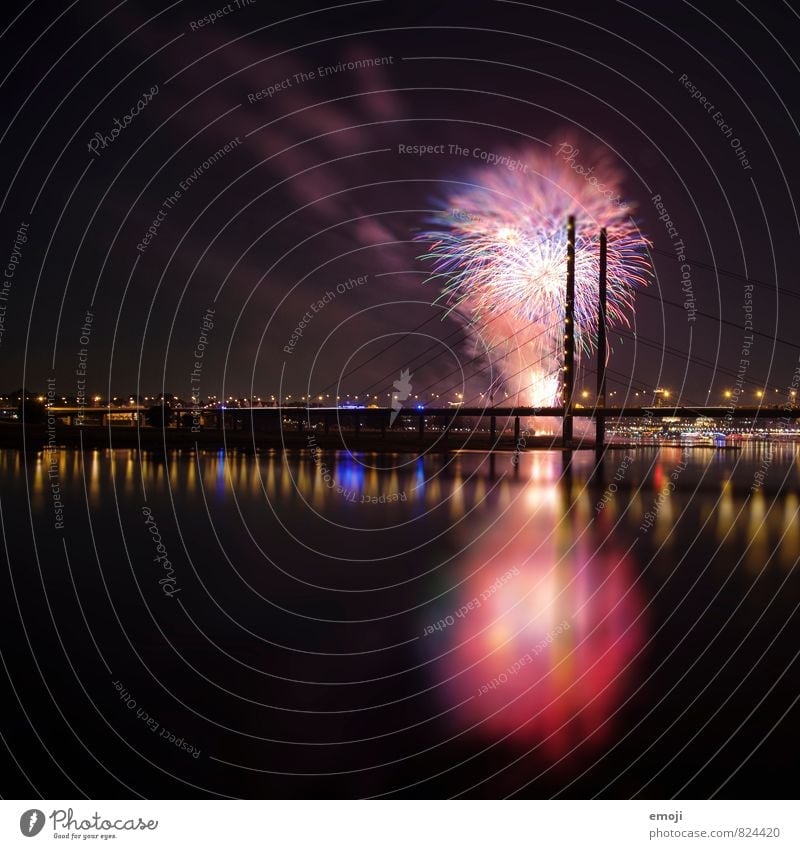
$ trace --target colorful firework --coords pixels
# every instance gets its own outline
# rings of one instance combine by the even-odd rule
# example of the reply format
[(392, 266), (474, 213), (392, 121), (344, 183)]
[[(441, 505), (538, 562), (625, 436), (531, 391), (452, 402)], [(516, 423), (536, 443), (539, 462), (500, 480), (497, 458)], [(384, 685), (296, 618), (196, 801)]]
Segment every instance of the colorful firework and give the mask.
[[(441, 299), (474, 327), (484, 347), (489, 349), (497, 374), (491, 392), (500, 384), (516, 403), (540, 406), (557, 403), (561, 382), (566, 265), (566, 223), (569, 215), (576, 216), (576, 339), (579, 356), (596, 348), (598, 313), (599, 235), (604, 226), (608, 234), (608, 324), (629, 326), (636, 288), (646, 285), (652, 272), (646, 249), (650, 244), (632, 219), (633, 205), (620, 199), (621, 174), (602, 156), (590, 169), (576, 163), (578, 150), (564, 143), (550, 152), (528, 154), (521, 169), (495, 166), (473, 171), (449, 196), (443, 209), (429, 221), (435, 226), (415, 237), (431, 246), (421, 258), (434, 264), (432, 279), (442, 285)], [(568, 147), (571, 156), (557, 155)]]

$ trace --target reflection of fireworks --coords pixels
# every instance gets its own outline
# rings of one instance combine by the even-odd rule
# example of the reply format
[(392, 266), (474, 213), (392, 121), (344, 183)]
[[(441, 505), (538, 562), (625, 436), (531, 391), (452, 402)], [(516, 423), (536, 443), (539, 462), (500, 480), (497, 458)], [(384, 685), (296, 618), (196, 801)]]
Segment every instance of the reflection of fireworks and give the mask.
[(507, 745), (535, 750), (550, 764), (567, 757), (575, 747), (585, 752), (607, 746), (616, 734), (619, 709), (629, 695), (635, 675), (635, 660), (646, 640), (645, 599), (637, 585), (634, 559), (604, 540), (609, 532), (583, 533), (591, 506), (586, 491), (572, 505), (555, 483), (560, 469), (549, 456), (537, 454), (527, 457), (522, 473), (531, 477), (526, 489), (457, 561), (459, 590), (448, 600), (450, 610), (462, 611), (431, 650), (436, 659), (431, 668), (441, 687), (442, 702), (451, 710), (453, 729), (490, 741), (505, 739)]
[(593, 168), (591, 180), (577, 174), (566, 160), (535, 153), (528, 156), (525, 174), (495, 167), (473, 174), (469, 185), (455, 191), (447, 198), (447, 210), (433, 216), (433, 229), (416, 236), (431, 246), (423, 258), (434, 262), (434, 277), (443, 283), (443, 298), (449, 307), (473, 323), (494, 350), (502, 353), (495, 360), (509, 394), (516, 394), (520, 403), (540, 405), (554, 402), (558, 393), (566, 276), (566, 220), (570, 214), (576, 216), (576, 331), (579, 350), (590, 351), (595, 342), (597, 329), (600, 228), (608, 231), (608, 325), (628, 324), (636, 286), (646, 285), (651, 269), (645, 251), (649, 243), (631, 219), (632, 205), (618, 200), (621, 176), (603, 159)]

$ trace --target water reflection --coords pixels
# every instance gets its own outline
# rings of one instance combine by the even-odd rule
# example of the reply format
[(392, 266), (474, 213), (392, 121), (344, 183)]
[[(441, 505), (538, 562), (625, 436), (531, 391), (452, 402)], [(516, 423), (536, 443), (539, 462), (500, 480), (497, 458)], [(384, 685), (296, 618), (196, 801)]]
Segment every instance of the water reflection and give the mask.
[[(776, 636), (795, 616), (800, 538), (797, 456), (793, 445), (722, 452), (693, 449), (609, 451), (597, 475), (594, 452), (574, 452), (566, 476), (561, 452), (524, 453), (515, 467), (511, 454), (430, 456), (321, 453), (316, 463), (310, 453), (140, 453), (133, 451), (58, 451), (54, 457), (68, 518), (63, 534), (54, 532), (50, 456), (0, 450), (0, 476), (10, 529), (26, 526), (29, 497), (42, 556), (67, 617), (75, 584), (104, 594), (85, 609), (100, 646), (118, 646), (119, 629), (102, 619), (107, 591), (127, 612), (125, 627), (139, 628), (141, 591), (172, 640), (233, 700), (222, 699), (226, 725), (247, 730), (254, 739), (219, 735), (207, 744), (222, 761), (279, 770), (338, 775), (324, 790), (352, 794), (386, 792), (476, 763), (474, 772), (430, 791), (454, 794), (489, 772), (518, 770), (515, 786), (553, 764), (576, 781), (596, 762), (603, 764), (590, 792), (599, 792), (638, 757), (653, 776), (665, 765), (658, 747), (648, 748), (664, 731), (669, 757), (707, 720), (710, 725), (691, 749), (698, 771), (725, 744), (731, 731), (764, 714), (760, 699), (776, 685), (770, 727), (784, 715), (798, 689), (792, 668), (795, 644)], [(152, 542), (139, 514), (145, 499), (158, 521), (181, 581), (181, 601), (192, 619), (177, 618), (154, 579)], [(36, 577), (21, 534), (9, 534), (18, 578)], [(181, 694), (203, 712), (215, 690), (189, 683)], [(363, 785), (340, 775), (340, 743), (364, 777)], [(260, 749), (254, 740), (264, 729), (293, 745)], [(172, 680), (174, 665), (157, 640), (152, 660), (165, 663), (164, 680)], [(667, 796), (682, 787), (683, 777), (658, 786)], [(66, 633), (86, 639), (82, 616)], [(696, 794), (718, 787), (721, 768)], [(68, 550), (75, 574), (63, 572), (63, 551)], [(788, 748), (776, 735), (770, 758)], [(280, 709), (264, 714), (258, 706), (277, 703)], [(97, 583), (95, 556), (104, 571)], [(759, 740), (766, 725), (752, 725)], [(250, 792), (246, 780), (234, 792)]]
[[(735, 454), (672, 448), (634, 453), (635, 461), (619, 475), (620, 464), (627, 452), (609, 452), (604, 464), (602, 483), (606, 491), (598, 493), (592, 452), (576, 452), (566, 475), (560, 452), (540, 452), (524, 455), (515, 467), (510, 454), (488, 455), (468, 453), (446, 457), (335, 453), (321, 454), (324, 468), (307, 453), (286, 456), (273, 451), (257, 455), (219, 451), (167, 455), (132, 450), (40, 453), (30, 455), (27, 467), (31, 496), (39, 507), (50, 487), (51, 461), (63, 486), (85, 489), (92, 508), (113, 494), (134, 497), (139, 493), (171, 491), (185, 497), (203, 497), (215, 503), (229, 503), (231, 496), (268, 501), (275, 506), (305, 503), (312, 511), (326, 516), (347, 508), (354, 523), (369, 516), (370, 524), (391, 524), (403, 510), (416, 517), (444, 507), (451, 522), (489, 512), (507, 514), (509, 527), (516, 522), (537, 521), (534, 537), (551, 522), (569, 510), (557, 533), (564, 534), (566, 520), (580, 528), (595, 521), (617, 534), (626, 529), (626, 545), (649, 512), (654, 516), (646, 541), (667, 548), (685, 545), (686, 535), (674, 531), (678, 524), (694, 527), (724, 546), (750, 547), (743, 555), (755, 563), (780, 548), (780, 561), (790, 565), (800, 554), (800, 528), (797, 523), (800, 460), (794, 446), (778, 445), (768, 449), (756, 445)], [(25, 464), (19, 451), (0, 451), (0, 475), (17, 476)], [(763, 485), (752, 486), (767, 461), (770, 477)], [(386, 511), (360, 509), (368, 504), (386, 506)], [(533, 514), (519, 514), (524, 502)]]
[(613, 715), (626, 694), (632, 675), (631, 663), (644, 642), (643, 610), (645, 603), (631, 558), (616, 544), (605, 544), (588, 522), (589, 492), (583, 491), (573, 501), (569, 482), (557, 480), (557, 463), (541, 455), (530, 461), (530, 476), (513, 501), (476, 544), (471, 545), (456, 565), (463, 580), (456, 594), (450, 594), (453, 610), (441, 617), (443, 641), (429, 638), (433, 661), (448, 706), (463, 704), (452, 720), (457, 727), (490, 742), (510, 736), (510, 742), (526, 747), (539, 746), (550, 759), (560, 758), (580, 743), (601, 747), (614, 733)]

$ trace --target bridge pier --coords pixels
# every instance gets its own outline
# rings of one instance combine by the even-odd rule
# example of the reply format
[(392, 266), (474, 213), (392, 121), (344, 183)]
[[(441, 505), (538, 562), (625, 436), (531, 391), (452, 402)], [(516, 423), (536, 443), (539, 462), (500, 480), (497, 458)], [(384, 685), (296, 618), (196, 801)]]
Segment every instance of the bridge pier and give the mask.
[(595, 451), (602, 452), (604, 448), (605, 436), (606, 373), (607, 342), (606, 337), (607, 311), (607, 230), (603, 228), (600, 234), (599, 283), (599, 305), (597, 355), (596, 427)]
[(566, 449), (571, 445), (573, 437), (573, 403), (574, 381), (574, 312), (575, 290), (575, 216), (569, 216), (567, 227), (567, 279), (566, 284), (564, 330), (564, 365), (563, 398), (564, 410), (562, 422), (562, 444)]

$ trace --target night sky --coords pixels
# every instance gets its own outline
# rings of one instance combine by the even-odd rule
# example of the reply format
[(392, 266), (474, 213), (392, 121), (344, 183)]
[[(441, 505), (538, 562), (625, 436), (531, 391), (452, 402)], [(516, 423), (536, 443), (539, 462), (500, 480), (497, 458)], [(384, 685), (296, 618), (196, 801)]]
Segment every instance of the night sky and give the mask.
[[(83, 347), (90, 394), (188, 394), (197, 343), (204, 336), (201, 395), (336, 393), (387, 393), (400, 368), (438, 339), (440, 343), (417, 368), (435, 391), (465, 388), (447, 374), (475, 351), (439, 305), (413, 239), (454, 180), (481, 179), (475, 149), (513, 158), (572, 139), (587, 167), (602, 154), (624, 174), (624, 195), (637, 205), (637, 222), (653, 242), (656, 280), (636, 301), (636, 336), (611, 334), (610, 390), (627, 392), (667, 385), (688, 402), (718, 401), (736, 375), (742, 343), (746, 278), (751, 278), (754, 330), (745, 392), (786, 390), (798, 361), (796, 318), (800, 289), (796, 267), (800, 229), (793, 191), (800, 181), (796, 49), (800, 20), (790, 4), (575, 3), (549, 8), (521, 2), (358, 2), (339, 5), (267, 2), (231, 3), (215, 21), (196, 23), (220, 8), (202, 3), (7, 3), (4, 27), (1, 249), (6, 270), (2, 392), (24, 386), (38, 392), (54, 376), (59, 395), (75, 395), (79, 352)], [(689, 322), (674, 248), (677, 237), (684, 243), (697, 317)], [(293, 329), (313, 303), (332, 290), (337, 294), (314, 316), (290, 355), (284, 351)], [(486, 388), (474, 362), (465, 368), (467, 397)], [(400, 152), (412, 145), (433, 145), (438, 151), (421, 156)], [(658, 217), (667, 210), (677, 236)], [(450, 153), (453, 144), (471, 151), (466, 157)]]

